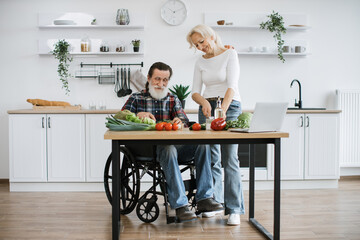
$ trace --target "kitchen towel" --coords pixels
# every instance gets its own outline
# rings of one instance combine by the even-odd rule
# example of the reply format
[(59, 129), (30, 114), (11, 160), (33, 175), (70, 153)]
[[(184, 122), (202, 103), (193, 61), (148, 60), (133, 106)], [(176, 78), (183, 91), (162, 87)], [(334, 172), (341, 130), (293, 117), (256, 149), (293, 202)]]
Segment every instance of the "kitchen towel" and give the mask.
[(147, 81), (147, 79), (143, 74), (140, 69), (137, 69), (131, 76), (131, 81), (136, 89), (138, 90), (136, 91), (140, 91), (144, 89), (145, 89), (145, 85)]

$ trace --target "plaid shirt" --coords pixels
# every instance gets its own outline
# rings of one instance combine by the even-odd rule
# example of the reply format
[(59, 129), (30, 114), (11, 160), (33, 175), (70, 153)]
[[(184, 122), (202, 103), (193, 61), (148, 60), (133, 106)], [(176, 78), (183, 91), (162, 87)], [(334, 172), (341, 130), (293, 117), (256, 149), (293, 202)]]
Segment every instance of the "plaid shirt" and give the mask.
[(152, 98), (150, 94), (145, 90), (141, 90), (143, 91), (132, 94), (124, 105), (122, 111), (126, 109), (136, 114), (139, 112), (149, 112), (154, 115), (157, 121), (172, 120), (177, 116), (187, 127), (189, 120), (182, 108), (180, 100), (175, 96), (170, 93), (166, 94), (168, 95), (160, 100)]

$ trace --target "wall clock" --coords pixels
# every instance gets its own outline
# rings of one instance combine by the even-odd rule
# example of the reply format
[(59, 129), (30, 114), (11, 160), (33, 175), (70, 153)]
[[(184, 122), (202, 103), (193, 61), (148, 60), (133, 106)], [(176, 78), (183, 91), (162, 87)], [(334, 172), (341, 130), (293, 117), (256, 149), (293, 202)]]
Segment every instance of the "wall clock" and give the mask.
[(187, 16), (187, 10), (186, 6), (184, 2), (180, 0), (167, 0), (161, 8), (161, 16), (164, 21), (170, 25), (176, 26), (181, 24), (186, 20)]

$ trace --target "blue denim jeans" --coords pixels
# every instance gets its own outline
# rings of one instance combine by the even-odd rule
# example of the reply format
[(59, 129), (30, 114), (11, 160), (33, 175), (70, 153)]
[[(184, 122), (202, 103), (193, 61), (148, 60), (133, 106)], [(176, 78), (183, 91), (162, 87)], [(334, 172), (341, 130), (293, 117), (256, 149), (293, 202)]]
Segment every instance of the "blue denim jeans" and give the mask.
[[(218, 202), (225, 204), (225, 215), (231, 213), (244, 214), (245, 212), (243, 191), (242, 184), (241, 175), (238, 157), (238, 144), (222, 144), (221, 146), (217, 144), (215, 145), (210, 145), (211, 151), (212, 174), (214, 183), (214, 199)], [(235, 120), (241, 113), (241, 102), (233, 100), (226, 113), (226, 120)], [(199, 112), (199, 123), (205, 123), (206, 119), (202, 112), (202, 108), (200, 105)], [(214, 116), (214, 110), (216, 107), (216, 101), (210, 101), (212, 109), (212, 116)], [(223, 165), (225, 178), (224, 179), (224, 191), (223, 189), (221, 168)]]
[(197, 201), (213, 197), (213, 193), (214, 193), (211, 170), (211, 160), (210, 145), (168, 145), (164, 146), (160, 144), (157, 148), (157, 159), (160, 163), (165, 175), (167, 186), (168, 198), (171, 208), (176, 209), (188, 205), (188, 201), (179, 166), (179, 163), (188, 162), (191, 158), (195, 158), (196, 178), (197, 189), (195, 197)]

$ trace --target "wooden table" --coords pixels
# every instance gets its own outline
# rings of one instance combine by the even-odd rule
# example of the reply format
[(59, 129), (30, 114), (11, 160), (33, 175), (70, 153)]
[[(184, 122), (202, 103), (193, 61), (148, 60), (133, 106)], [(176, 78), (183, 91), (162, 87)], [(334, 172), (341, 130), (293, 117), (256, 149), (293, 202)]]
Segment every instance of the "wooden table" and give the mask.
[[(186, 129), (180, 131), (107, 131), (104, 136), (104, 139), (112, 140), (112, 194), (113, 198), (112, 207), (112, 239), (115, 240), (119, 239), (120, 223), (119, 189), (120, 183), (120, 156), (119, 151), (120, 145), (133, 144), (138, 144), (140, 147), (142, 144), (165, 145), (203, 144), (250, 144), (249, 187), (249, 222), (268, 239), (280, 240), (280, 154), (281, 138), (289, 137), (289, 133), (279, 132), (249, 133), (238, 133), (226, 131), (190, 131)], [(269, 232), (255, 219), (254, 214), (255, 206), (254, 202), (255, 180), (254, 144), (274, 144), (275, 149), (274, 154), (274, 216), (273, 235)]]

